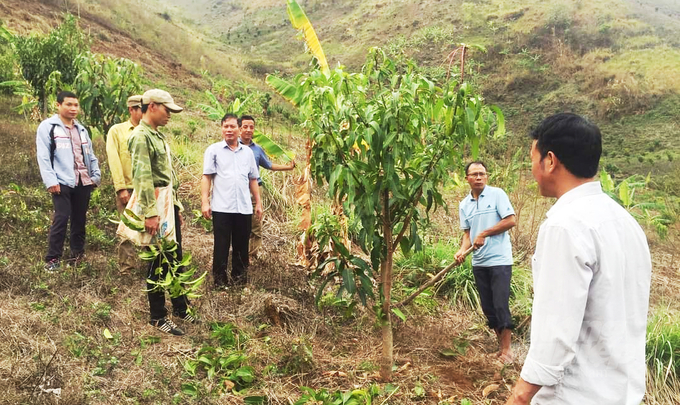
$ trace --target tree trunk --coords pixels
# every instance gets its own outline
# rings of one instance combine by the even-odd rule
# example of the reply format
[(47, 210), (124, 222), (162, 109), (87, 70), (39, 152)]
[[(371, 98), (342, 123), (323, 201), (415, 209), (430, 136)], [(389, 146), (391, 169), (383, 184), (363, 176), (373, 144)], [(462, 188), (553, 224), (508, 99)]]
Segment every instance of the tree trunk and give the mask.
[(393, 256), (394, 250), (392, 244), (392, 233), (389, 206), (389, 192), (385, 191), (383, 197), (383, 222), (384, 242), (386, 246), (386, 256), (381, 266), (381, 281), (383, 296), (382, 310), (383, 314), (382, 325), (382, 355), (380, 371), (380, 375), (383, 382), (390, 381), (392, 376), (393, 354), (393, 335), (391, 319), (391, 294), (392, 282)]

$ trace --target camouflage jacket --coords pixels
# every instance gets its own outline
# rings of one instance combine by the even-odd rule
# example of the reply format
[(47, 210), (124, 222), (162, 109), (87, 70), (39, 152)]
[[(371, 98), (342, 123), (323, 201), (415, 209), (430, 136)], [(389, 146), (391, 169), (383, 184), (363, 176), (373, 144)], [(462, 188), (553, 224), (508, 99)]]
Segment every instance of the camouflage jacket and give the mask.
[(128, 147), (131, 155), (132, 171), (132, 180), (134, 188), (138, 195), (140, 206), (145, 219), (159, 215), (156, 206), (155, 187), (166, 187), (172, 182), (174, 190), (173, 195), (173, 203), (182, 210), (182, 206), (178, 201), (176, 193), (178, 182), (172, 169), (170, 151), (165, 135), (151, 127), (142, 120), (138, 126), (134, 129), (128, 140)]

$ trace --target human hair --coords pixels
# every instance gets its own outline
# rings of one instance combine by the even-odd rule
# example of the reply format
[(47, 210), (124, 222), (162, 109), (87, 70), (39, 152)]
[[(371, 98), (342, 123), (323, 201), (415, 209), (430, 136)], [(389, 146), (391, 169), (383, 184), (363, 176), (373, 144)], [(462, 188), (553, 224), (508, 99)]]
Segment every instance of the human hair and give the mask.
[(477, 160), (478, 161), (473, 161), (469, 163), (465, 166), (465, 174), (467, 177), (468, 173), (469, 167), (474, 164), (477, 164), (483, 166), (485, 170), (488, 170), (484, 162)]
[(57, 102), (58, 104), (62, 104), (66, 98), (73, 98), (78, 99), (77, 95), (75, 93), (68, 91), (60, 91), (57, 95)]
[(143, 114), (145, 114), (148, 110), (150, 104), (142, 104), (141, 109)]
[(537, 141), (536, 148), (543, 160), (550, 150), (554, 154), (570, 173), (579, 178), (591, 178), (596, 175), (602, 150), (602, 138), (599, 128), (585, 118), (571, 113), (561, 113), (549, 117), (543, 120), (536, 129), (531, 132), (530, 136)]
[(230, 119), (235, 119), (240, 128), (240, 123), (239, 119), (235, 114), (231, 113), (226, 113), (221, 120), (221, 123), (219, 124), (223, 125), (225, 121), (229, 120)]
[(254, 122), (253, 123), (254, 125), (255, 121), (254, 117), (253, 117), (249, 115), (242, 115), (238, 120), (238, 126), (241, 127), (242, 123), (242, 121), (246, 120), (250, 120)]

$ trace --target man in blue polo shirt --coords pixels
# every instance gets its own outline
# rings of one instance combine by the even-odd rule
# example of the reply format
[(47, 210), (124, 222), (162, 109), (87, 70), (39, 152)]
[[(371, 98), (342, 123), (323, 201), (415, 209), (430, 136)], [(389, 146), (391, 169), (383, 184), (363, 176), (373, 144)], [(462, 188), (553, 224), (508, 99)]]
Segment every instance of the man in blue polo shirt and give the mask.
[[(258, 145), (253, 141), (253, 137), (255, 125), (255, 121), (254, 117), (248, 115), (244, 115), (239, 118), (240, 142), (250, 148), (254, 155), (257, 166), (273, 171), (286, 171), (295, 169), (295, 161), (293, 160), (287, 165), (275, 164), (270, 161), (262, 147)], [(253, 255), (257, 253), (262, 243), (262, 234), (261, 219), (253, 215), (252, 222), (249, 245), (249, 253)], [(261, 187), (262, 184), (261, 177), (256, 180)], [(255, 206), (255, 201), (253, 196), (253, 206)]]
[[(248, 249), (252, 217), (253, 211), (258, 218), (263, 213), (257, 181), (259, 174), (252, 150), (239, 143), (239, 130), (238, 119), (235, 115), (227, 113), (221, 121), (221, 129), (224, 140), (209, 146), (204, 155), (204, 168), (201, 182), (202, 214), (207, 220), (212, 217), (214, 238), (213, 276), (216, 289), (229, 285), (241, 284), (246, 281), (246, 271), (249, 264)], [(230, 246), (232, 250), (232, 270), (229, 279), (226, 271)], [(251, 192), (255, 200), (255, 208), (251, 202)]]
[(499, 351), (497, 355), (504, 363), (512, 362), (511, 341), (511, 331), (514, 327), (509, 309), (509, 297), (513, 258), (508, 230), (516, 225), (515, 214), (507, 195), (502, 189), (486, 185), (488, 176), (485, 164), (479, 160), (468, 164), (465, 169), (467, 179), (472, 191), (460, 204), (460, 223), (464, 233), (460, 249), (455, 256), (456, 263), (462, 263), (465, 258), (465, 253), (472, 245), (475, 249), (472, 260), (473, 270), (483, 312), (487, 318), (489, 327), (495, 331), (499, 341)]

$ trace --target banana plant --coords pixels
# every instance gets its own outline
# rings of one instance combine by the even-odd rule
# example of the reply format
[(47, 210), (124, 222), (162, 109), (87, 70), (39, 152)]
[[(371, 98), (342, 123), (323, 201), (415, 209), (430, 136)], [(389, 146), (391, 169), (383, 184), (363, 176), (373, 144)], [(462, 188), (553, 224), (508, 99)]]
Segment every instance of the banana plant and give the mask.
[(307, 49), (318, 62), (321, 70), (324, 74), (329, 74), (330, 70), (325, 55), (315, 31), (311, 23), (303, 10), (295, 0), (287, 0), (287, 12), (290, 20), (293, 27), (301, 32), (304, 38)]

